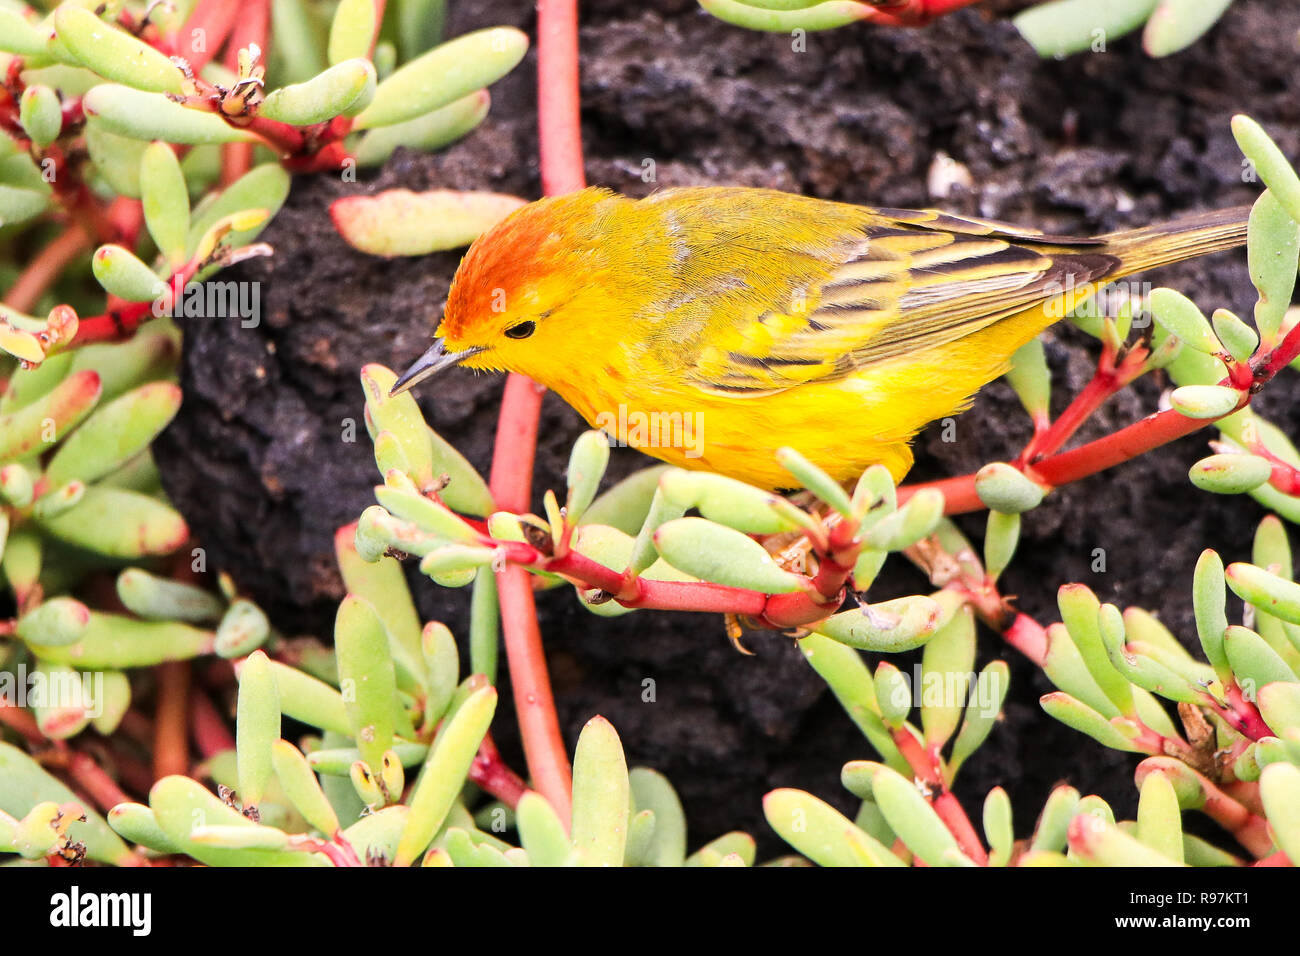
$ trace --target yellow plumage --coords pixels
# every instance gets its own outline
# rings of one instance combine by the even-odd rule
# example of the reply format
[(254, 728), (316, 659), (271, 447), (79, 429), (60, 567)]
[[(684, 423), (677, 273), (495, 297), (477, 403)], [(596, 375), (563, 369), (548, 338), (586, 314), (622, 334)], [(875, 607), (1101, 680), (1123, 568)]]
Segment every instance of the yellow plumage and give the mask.
[(839, 480), (852, 480), (868, 465), (882, 462), (898, 480), (911, 466), (910, 440), (925, 423), (962, 411), (978, 388), (1004, 372), (1014, 351), (1094, 293), (1097, 285), (1154, 266), (1242, 244), (1247, 210), (1234, 210), (1094, 239), (1051, 237), (1015, 226), (922, 210), (873, 209), (760, 189), (715, 187), (665, 190), (637, 202), (598, 188), (540, 201), (520, 209), (474, 243), (457, 271), (435, 348), (402, 379), (404, 388), (445, 364), (522, 372), (557, 392), (591, 423), (671, 464), (717, 471), (770, 489), (791, 482), (772, 456), (776, 446), (792, 445)]

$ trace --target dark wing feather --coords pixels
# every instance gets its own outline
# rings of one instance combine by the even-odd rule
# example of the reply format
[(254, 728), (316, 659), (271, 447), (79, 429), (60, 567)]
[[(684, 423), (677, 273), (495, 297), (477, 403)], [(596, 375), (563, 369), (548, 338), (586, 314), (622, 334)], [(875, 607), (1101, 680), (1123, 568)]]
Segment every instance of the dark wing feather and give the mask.
[(936, 210), (877, 210), (828, 264), (826, 277), (803, 296), (744, 322), (728, 321), (715, 343), (696, 354), (686, 374), (697, 387), (729, 395), (763, 395), (813, 381), (831, 381), (906, 353), (940, 346), (1061, 295), (1066, 290), (1105, 278), (1116, 270), (1120, 260), (1092, 247), (1100, 241), (1048, 236), (1006, 224), (956, 217)]

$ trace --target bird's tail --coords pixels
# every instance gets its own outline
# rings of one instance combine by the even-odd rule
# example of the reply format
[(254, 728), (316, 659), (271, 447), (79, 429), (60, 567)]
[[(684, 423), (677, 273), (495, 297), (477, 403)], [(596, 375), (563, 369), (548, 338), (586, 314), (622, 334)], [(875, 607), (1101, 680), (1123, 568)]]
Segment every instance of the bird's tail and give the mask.
[(1234, 248), (1245, 243), (1250, 206), (1243, 206), (1195, 215), (1141, 228), (1116, 232), (1102, 237), (1105, 251), (1119, 258), (1121, 266), (1114, 275), (1126, 275), (1206, 254)]

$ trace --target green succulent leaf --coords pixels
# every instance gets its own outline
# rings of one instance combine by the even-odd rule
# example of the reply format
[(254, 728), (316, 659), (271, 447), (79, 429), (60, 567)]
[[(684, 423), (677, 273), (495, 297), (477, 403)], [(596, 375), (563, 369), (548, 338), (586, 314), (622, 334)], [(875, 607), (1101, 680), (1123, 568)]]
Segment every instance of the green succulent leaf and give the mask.
[(1280, 149), (1257, 122), (1245, 115), (1233, 116), (1231, 124), (1233, 133), (1239, 147), (1249, 160), (1274, 197), (1285, 208), (1292, 221), (1300, 222), (1300, 177)]
[(391, 189), (372, 195), (354, 195), (335, 200), (330, 206), (330, 216), (337, 230), (350, 245), (365, 253), (382, 256), (419, 256), (466, 246), (525, 203), (517, 197), (493, 192), (440, 189), (418, 192), (405, 189)]
[(143, 91), (178, 94), (183, 92), (183, 75), (178, 67), (164, 54), (122, 30), (105, 22), (89, 10), (70, 3), (58, 5), (53, 17), (55, 32), (59, 42), (82, 64), (105, 78)]
[(595, 866), (622, 866), (625, 854), (631, 798), (629, 778), (621, 743), (615, 730), (604, 718), (598, 716), (588, 721), (579, 737), (574, 760), (572, 842), (585, 864)]
[(1055, 0), (1036, 5), (1015, 16), (1013, 23), (1021, 34), (1040, 56), (1061, 58), (1071, 54), (1092, 50), (1100, 40), (1103, 44), (1138, 29), (1146, 22), (1156, 7), (1158, 0)]
[(770, 594), (791, 593), (804, 590), (805, 582), (802, 577), (779, 567), (763, 546), (743, 533), (703, 518), (687, 517), (669, 521), (660, 526), (653, 536), (656, 549), (674, 568), (706, 581), (734, 587), (747, 588)]
[(1143, 32), (1143, 46), (1147, 53), (1154, 57), (1163, 57), (1187, 48), (1210, 29), (1231, 4), (1233, 0), (1161, 0), (1149, 19)]
[(806, 792), (790, 789), (779, 789), (768, 793), (763, 802), (765, 817), (774, 830), (797, 850), (821, 866), (905, 866), (904, 862), (888, 848), (862, 830), (832, 807)]
[(25, 89), (21, 98), (19, 118), (24, 130), (35, 145), (43, 149), (51, 144), (60, 135), (63, 121), (61, 104), (57, 93), (49, 87), (42, 84), (32, 84)]
[(396, 680), (387, 634), (380, 618), (372, 605), (350, 594), (340, 605), (335, 624), (335, 642), (340, 682), (353, 733), (364, 761), (373, 771), (378, 772), (383, 755), (392, 746), (395, 726)]
[(395, 865), (408, 866), (422, 854), (442, 825), (453, 802), (462, 788), (474, 757), (491, 721), (497, 702), (496, 690), (490, 687), (483, 687), (473, 692), (457, 709), (435, 742), (409, 802), (410, 813), (395, 854)]
[(148, 447), (179, 410), (181, 398), (181, 388), (169, 382), (152, 382), (127, 393), (100, 407), (60, 445), (46, 468), (45, 477), (50, 484), (58, 486), (74, 480), (92, 483), (116, 470)]
[(352, 58), (366, 58), (369, 54), (371, 43), (376, 33), (376, 0), (340, 0), (331, 22), (328, 45), (328, 59), (331, 64), (339, 64)]
[(449, 104), (477, 90), (484, 88), (511, 71), (522, 59), (528, 47), (528, 37), (516, 28), (500, 27), (472, 32), (440, 45), (405, 64), (380, 83), (371, 104), (356, 117), (355, 128), (362, 130), (407, 121)]
[(308, 126), (325, 122), (339, 115), (352, 115), (366, 105), (375, 88), (376, 78), (373, 65), (365, 58), (353, 58), (340, 61), (306, 82), (282, 87), (269, 93), (258, 107), (258, 114), (267, 119), (295, 126)]
[(477, 90), (440, 108), (407, 121), (369, 130), (363, 134), (354, 151), (357, 164), (363, 168), (384, 164), (399, 146), (427, 152), (437, 150), (462, 138), (481, 124), (489, 112), (490, 98), (487, 90)]
[(70, 790), (21, 750), (0, 740), (0, 811), (20, 819), (41, 802), (49, 802), (59, 805), (70, 803), (81, 805), (87, 819), (83, 822), (73, 822), (68, 829), (69, 838), (85, 844), (88, 859), (115, 865), (127, 865), (134, 862), (130, 850), (95, 809), (86, 805)]
[(236, 747), (240, 798), (246, 807), (259, 805), (274, 774), (272, 759), (272, 744), (280, 737), (280, 712), (275, 681), (267, 656), (262, 651), (254, 651), (244, 663), (239, 674), (236, 732)]
[(152, 497), (126, 490), (102, 486), (89, 486), (77, 504), (55, 515), (42, 519), (40, 523), (44, 531), (57, 539), (107, 557), (130, 560), (173, 552), (189, 538), (189, 529), (182, 517), (170, 506)]
[(148, 232), (173, 271), (184, 264), (190, 218), (189, 192), (181, 165), (174, 150), (166, 142), (153, 142), (146, 148), (141, 158), (139, 189)]
[(114, 83), (106, 83), (95, 87), (85, 94), (81, 103), (88, 118), (103, 125), (105, 129), (120, 136), (146, 141), (159, 140), (172, 143), (193, 145), (252, 141), (255, 137), (251, 133), (228, 124), (217, 114), (188, 108), (160, 93), (143, 91)]
[(779, 0), (764, 0), (760, 2), (742, 2), (738, 0), (699, 0), (701, 7), (717, 18), (727, 23), (753, 30), (778, 33), (789, 33), (794, 30), (815, 31), (834, 29), (869, 17), (875, 12), (871, 6), (849, 0), (829, 0), (813, 3), (794, 2), (786, 3)]

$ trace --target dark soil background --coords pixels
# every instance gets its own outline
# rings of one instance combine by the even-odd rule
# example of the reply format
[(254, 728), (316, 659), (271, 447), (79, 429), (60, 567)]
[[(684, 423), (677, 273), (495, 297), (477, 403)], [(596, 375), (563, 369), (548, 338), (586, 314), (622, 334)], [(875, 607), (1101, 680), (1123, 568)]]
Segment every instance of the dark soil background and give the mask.
[[(740, 183), (889, 206), (931, 205), (1068, 232), (1087, 233), (1146, 223), (1184, 211), (1251, 202), (1260, 188), (1244, 182), (1228, 119), (1245, 110), (1264, 123), (1291, 157), (1300, 154), (1300, 104), (1294, 89), (1300, 9), (1284, 0), (1238, 0), (1210, 34), (1188, 51), (1161, 61), (1144, 57), (1135, 38), (1113, 40), (1106, 52), (1041, 62), (1002, 17), (1015, 3), (959, 13), (921, 31), (853, 27), (807, 36), (805, 52), (794, 52), (790, 36), (751, 33), (716, 21), (686, 0), (631, 5), (608, 0), (583, 4), (582, 78), (588, 179), (634, 195), (673, 185)], [(358, 368), (371, 360), (402, 368), (425, 348), (460, 253), (386, 262), (354, 252), (335, 234), (325, 212), (335, 197), (397, 186), (489, 189), (537, 196), (534, 53), (514, 74), (493, 88), (492, 115), (476, 133), (439, 155), (398, 153), (378, 175), (354, 184), (323, 176), (301, 179), (265, 237), (277, 254), (239, 267), (238, 279), (261, 281), (263, 324), (252, 331), (228, 321), (199, 322), (186, 330), (182, 413), (155, 446), (169, 492), (208, 551), (210, 566), (229, 571), (286, 633), (328, 636), (341, 591), (330, 536), (372, 502), (377, 475), (363, 426)], [(781, 847), (761, 819), (760, 796), (775, 786), (803, 787), (851, 812), (854, 803), (837, 781), (845, 760), (874, 756), (786, 636), (750, 634), (757, 658), (735, 653), (715, 616), (642, 612), (611, 621), (590, 616), (565, 589), (544, 594), (538, 602), (562, 723), (571, 744), (586, 719), (601, 713), (617, 726), (631, 762), (666, 772), (685, 801), (693, 846), (737, 826), (757, 835), (768, 854)], [(1207, 448), (1202, 434), (1054, 494), (1030, 516), (1004, 589), (1041, 621), (1054, 620), (1057, 586), (1083, 580), (1106, 600), (1149, 607), (1187, 640), (1194, 639), (1188, 595), (1193, 564), (1204, 546), (1240, 560), (1263, 511), (1248, 499), (1210, 497), (1191, 488), (1185, 471)], [(980, 661), (1005, 656), (1014, 676), (1005, 721), (958, 781), (957, 792), (974, 814), (990, 786), (1004, 785), (1015, 798), (1018, 833), (1027, 832), (1050, 788), (1060, 779), (1103, 796), (1126, 816), (1134, 811), (1133, 757), (1106, 750), (1042, 715), (1036, 698), (1051, 687), (1035, 668), (985, 633)], [(914, 479), (961, 473), (1015, 454), (1030, 431), (1009, 387), (995, 382), (958, 423), (956, 443), (943, 443), (936, 428), (920, 439)], [(487, 473), (501, 382), (454, 372), (419, 394), (429, 421)], [(1240, 252), (1186, 264), (1151, 276), (1191, 294), (1206, 310), (1223, 305), (1247, 316), (1254, 299)], [(545, 404), (535, 488), (561, 487), (569, 446), (586, 425), (553, 395)], [(1046, 338), (1060, 406), (1090, 377), (1096, 346), (1071, 327), (1059, 327)], [(456, 2), (448, 34), (504, 22), (532, 31), (532, 5)], [(444, 590), (411, 574), (421, 612), (465, 633), (469, 592)], [(1162, 382), (1146, 381), (1108, 406), (1083, 437), (1094, 437), (1153, 410)], [(1290, 401), (1296, 379), (1287, 372), (1258, 403), (1294, 436), (1300, 427)], [(877, 599), (924, 590), (923, 578), (899, 559), (872, 590)], [(928, 175), (941, 152), (966, 167), (973, 187), (948, 189)], [(507, 755), (522, 768), (507, 704), (496, 726)], [(614, 452), (614, 478), (648, 463), (634, 451)], [(979, 541), (983, 518), (969, 517), (961, 525)], [(641, 701), (645, 678), (657, 682), (656, 702)], [(1106, 572), (1091, 570), (1096, 548), (1105, 550)], [(654, 161), (655, 183), (642, 181), (646, 159)], [(350, 421), (360, 438), (344, 442)]]

